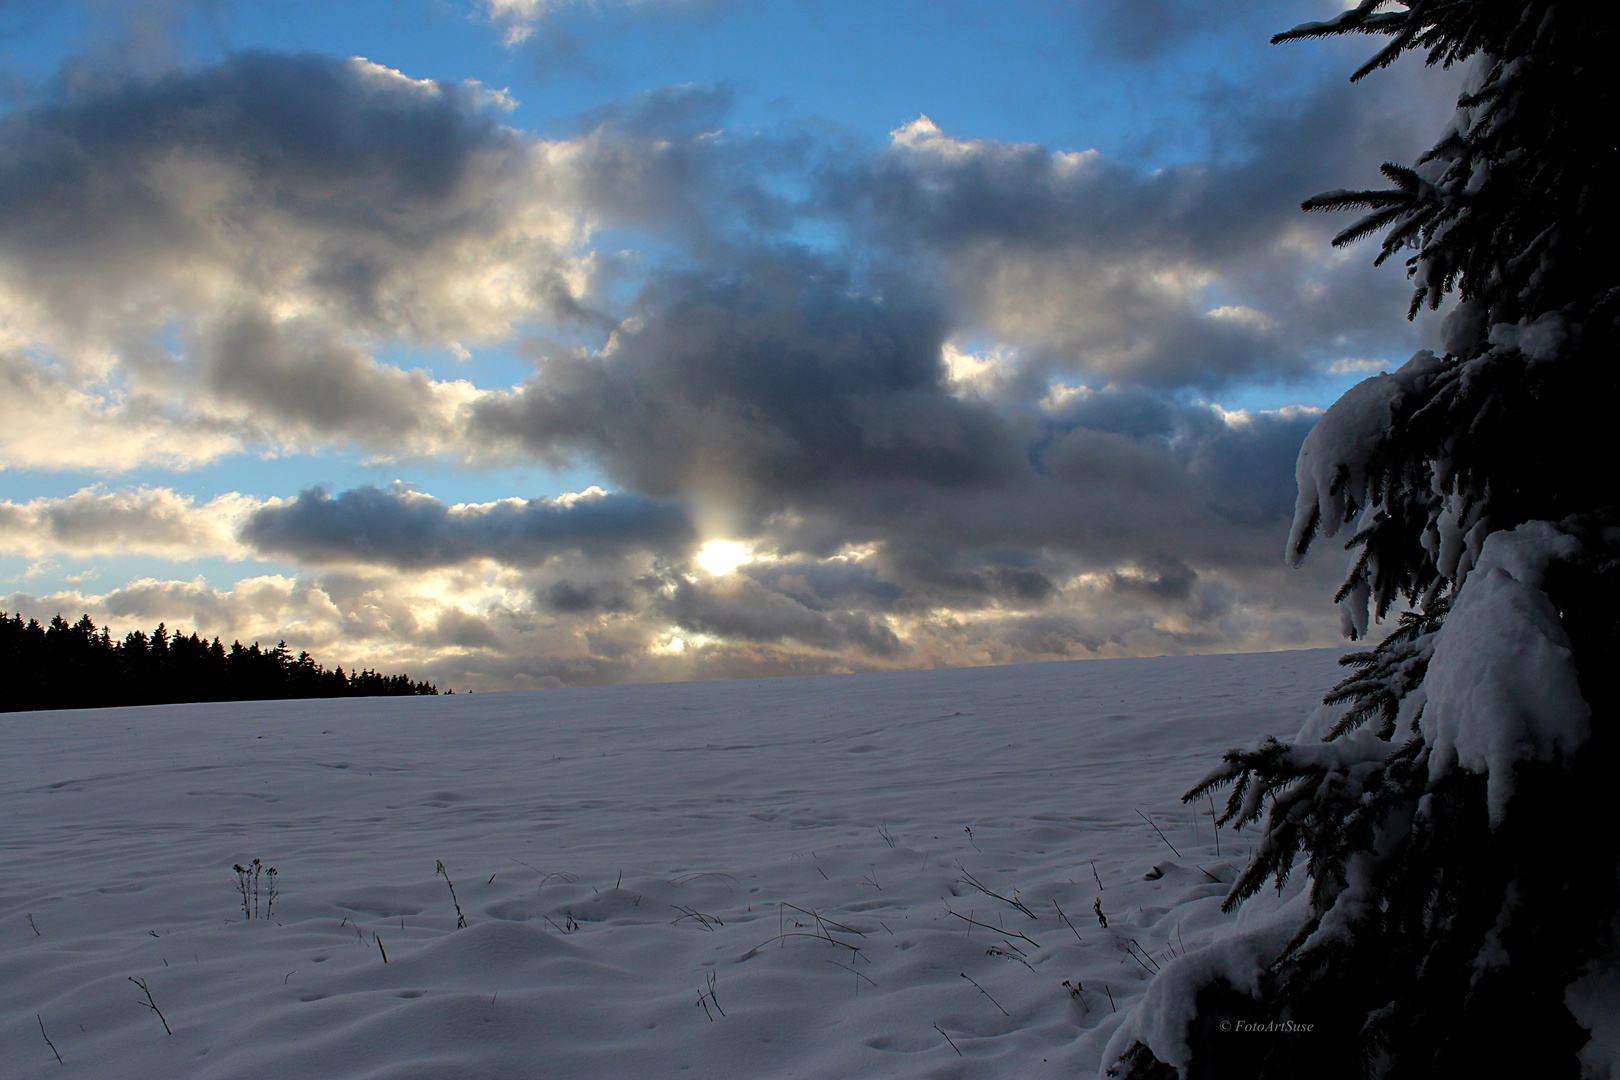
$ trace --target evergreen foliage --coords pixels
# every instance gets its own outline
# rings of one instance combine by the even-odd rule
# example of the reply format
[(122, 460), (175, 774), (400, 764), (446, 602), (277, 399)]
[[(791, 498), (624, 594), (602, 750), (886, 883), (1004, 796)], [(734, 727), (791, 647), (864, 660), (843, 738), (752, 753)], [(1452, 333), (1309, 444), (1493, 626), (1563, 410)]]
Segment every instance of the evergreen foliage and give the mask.
[[(1304, 210), (1369, 210), (1334, 240), (1342, 245), (1383, 231), (1379, 262), (1404, 251), (1414, 290), (1409, 315), (1455, 292), (1442, 358), (1422, 352), (1400, 371), (1361, 384), (1324, 416), (1300, 455), (1301, 498), (1288, 553), (1297, 563), (1315, 538), (1350, 526), (1351, 570), (1338, 595), (1352, 639), (1396, 610), (1399, 624), (1374, 648), (1341, 659), (1352, 671), (1327, 695), (1324, 730), (1229, 753), (1186, 797), (1230, 786), (1222, 824), (1262, 824), (1262, 841), (1225, 902), (1230, 912), (1271, 880), (1281, 890), (1301, 856), (1310, 879), (1308, 918), (1259, 977), (1257, 998), (1220, 979), (1185, 988), (1197, 1001), (1187, 1074), (1203, 1077), (1581, 1075), (1577, 1054), (1589, 1037), (1565, 1004), (1565, 987), (1614, 955), (1620, 839), (1606, 826), (1617, 759), (1613, 658), (1620, 643), (1620, 520), (1609, 446), (1620, 326), (1614, 85), (1616, 6), (1505, 0), (1366, 0), (1331, 21), (1300, 26), (1274, 41), (1352, 33), (1386, 34), (1391, 41), (1354, 74), (1355, 80), (1416, 49), (1432, 64), (1471, 64), (1453, 125), (1414, 166), (1384, 165), (1391, 190), (1330, 192), (1306, 201)], [(1443, 640), (1452, 669), (1464, 670), (1467, 655), (1519, 658), (1523, 672), (1479, 659), (1479, 671), (1533, 689), (1546, 673), (1520, 644), (1540, 642), (1574, 677), (1590, 714), (1578, 745), (1497, 732), (1507, 743), (1489, 768), (1463, 755), (1435, 719), (1443, 704), (1457, 712), (1456, 679), (1436, 685), (1434, 664)], [(1310, 1036), (1261, 1042), (1221, 1037), (1221, 1018), (1311, 1022)], [(1136, 1078), (1176, 1075), (1139, 1040), (1115, 1069)], [(1484, 619), (1492, 590), (1511, 577), (1521, 611)], [(1529, 705), (1515, 721), (1537, 734)], [(1546, 721), (1576, 727), (1568, 711)]]
[(70, 626), (59, 613), (47, 627), (32, 619), (0, 614), (0, 677), (6, 690), (0, 696), (0, 711), (9, 711), (237, 700), (361, 696), (437, 695), (434, 684), (413, 681), (406, 675), (383, 675), (368, 668), (348, 675), (341, 667), (328, 671), (305, 651), (293, 657), (284, 640), (271, 650), (235, 641), (228, 649), (219, 640), (172, 633), (162, 623), (149, 635), (136, 629), (117, 641), (105, 627), (98, 629), (87, 614)]

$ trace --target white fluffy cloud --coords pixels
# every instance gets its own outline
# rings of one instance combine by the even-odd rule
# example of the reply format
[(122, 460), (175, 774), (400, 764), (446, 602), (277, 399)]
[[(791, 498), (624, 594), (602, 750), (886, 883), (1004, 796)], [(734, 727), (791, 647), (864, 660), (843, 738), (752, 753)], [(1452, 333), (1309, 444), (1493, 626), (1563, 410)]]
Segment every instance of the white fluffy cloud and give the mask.
[(143, 555), (179, 561), (212, 556), (238, 560), (251, 557), (253, 551), (237, 539), (237, 533), (252, 514), (265, 506), (265, 502), (232, 492), (202, 503), (167, 488), (144, 488), (122, 491), (86, 488), (63, 498), (37, 498), (24, 502), (0, 501), (0, 551), (34, 558), (45, 556)]

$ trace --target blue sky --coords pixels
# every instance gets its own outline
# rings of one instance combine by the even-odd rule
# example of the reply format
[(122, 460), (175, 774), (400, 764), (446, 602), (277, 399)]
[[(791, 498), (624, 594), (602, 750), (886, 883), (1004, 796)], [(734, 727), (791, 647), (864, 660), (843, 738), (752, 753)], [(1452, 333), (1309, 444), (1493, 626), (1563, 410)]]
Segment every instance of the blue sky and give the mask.
[(1331, 556), (1296, 572), (1281, 567), (1295, 452), (1317, 413), (1352, 383), (1434, 342), (1436, 315), (1406, 323), (1403, 271), (1326, 243), (1341, 222), (1299, 214), (1298, 200), (1329, 187), (1377, 184), (1378, 163), (1415, 157), (1448, 117), (1456, 75), (1402, 65), (1351, 88), (1358, 42), (1270, 47), (1270, 33), (1335, 12), (1332, 2), (830, 3), (659, 2), (102, 3), (1, 8), (0, 375), (11, 389), (0, 424), (0, 604), (40, 618), (83, 611), (121, 631), (158, 622), (244, 640), (282, 638), (331, 662), (391, 667), (476, 689), (1315, 645), (1332, 639)]

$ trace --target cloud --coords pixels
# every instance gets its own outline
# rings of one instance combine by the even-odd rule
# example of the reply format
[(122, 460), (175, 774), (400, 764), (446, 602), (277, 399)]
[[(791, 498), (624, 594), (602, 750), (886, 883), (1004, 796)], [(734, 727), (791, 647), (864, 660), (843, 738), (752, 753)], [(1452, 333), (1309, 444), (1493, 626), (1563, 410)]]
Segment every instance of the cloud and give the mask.
[(1245, 134), (1254, 149), (1227, 161), (1169, 166), (1147, 173), (1093, 151), (1057, 152), (1031, 144), (952, 138), (924, 116), (896, 129), (886, 151), (828, 181), (828, 199), (898, 261), (945, 282), (961, 329), (1025, 347), (1046, 371), (1070, 371), (1089, 378), (1216, 389), (1241, 378), (1299, 378), (1322, 362), (1324, 352), (1349, 345), (1403, 345), (1416, 340), (1399, 315), (1407, 287), (1398, 274), (1382, 274), (1330, 252), (1328, 223), (1306, 220), (1296, 211), (1300, 199), (1364, 170), (1372, 141), (1385, 153), (1422, 145), (1416, 125), (1395, 125), (1381, 100), (1369, 105), (1338, 86), (1325, 86)]
[(78, 412), (117, 412), (120, 396), (151, 401), (171, 418), (210, 426), (227, 439), (276, 444), (350, 439), (378, 448), (427, 452), (449, 437), (446, 420), (473, 389), (380, 364), (368, 354), (373, 342), (484, 343), (509, 338), (521, 322), (576, 308), (593, 270), (579, 246), (589, 231), (564, 147), (533, 140), (503, 124), (509, 101), (477, 84), (414, 80), (363, 59), (247, 52), (212, 67), (145, 78), (110, 76), (0, 119), (0, 322), (21, 344), (8, 360), (15, 379), (46, 395), (52, 378), (93, 382)]
[(1284, 5), (1272, 0), (1239, 0), (1216, 6), (1193, 0), (1101, 0), (1088, 6), (1087, 14), (1094, 28), (1094, 50), (1101, 55), (1138, 63), (1156, 60), (1183, 44), (1230, 26), (1241, 19), (1243, 26), (1253, 25), (1253, 9), (1277, 9), (1277, 14), (1267, 13), (1273, 21), (1287, 19), (1280, 12)]
[(237, 530), (264, 502), (233, 492), (199, 504), (193, 498), (166, 488), (144, 487), (128, 491), (112, 492), (89, 486), (63, 498), (38, 498), (24, 502), (0, 501), (0, 551), (34, 557), (47, 554), (63, 554), (78, 557), (98, 555), (147, 555), (177, 561), (206, 557), (246, 559), (252, 552), (237, 540)]
[(252, 575), (220, 589), (203, 581), (144, 578), (97, 593), (76, 585), (41, 594), (16, 593), (0, 598), (4, 607), (34, 618), (87, 613), (118, 635), (164, 622), (173, 630), (270, 645), (282, 639), (331, 665), (370, 666), (464, 689), (482, 690), (1007, 663), (1059, 658), (1317, 647), (1337, 642), (1337, 620), (1321, 617), (1322, 574), (1285, 572), (1275, 563), (1260, 575), (1201, 569), (1185, 596), (1152, 594), (1153, 574), (1141, 572), (1150, 593), (1142, 603), (1120, 603), (1119, 588), (1109, 572), (1065, 584), (1063, 605), (1027, 611), (997, 606), (881, 613), (833, 606), (819, 612), (753, 580), (688, 581), (667, 590), (635, 591), (622, 603), (567, 611), (537, 609), (522, 571), (449, 567), (409, 571), (357, 568), (296, 575)]
[(863, 293), (835, 267), (803, 253), (755, 252), (735, 266), (664, 278), (645, 294), (639, 308), (595, 355), (546, 355), (536, 377), (509, 395), (484, 397), (473, 406), (473, 424), (486, 437), (514, 441), (543, 458), (584, 451), (627, 486), (659, 496), (681, 495), (729, 505), (739, 514), (766, 512), (805, 494), (892, 480), (951, 487), (997, 483), (1019, 465), (994, 412), (951, 397), (944, 389), (940, 349), (945, 326), (940, 310), (925, 298), (908, 296), (903, 283), (884, 296)]
[(292, 557), (309, 564), (345, 563), (378, 564), (406, 568), (453, 565), (487, 558), (509, 566), (534, 566), (563, 551), (608, 556), (629, 550), (679, 548), (693, 539), (693, 529), (681, 507), (634, 494), (591, 489), (579, 494), (544, 500), (507, 499), (492, 503), (447, 505), (432, 496), (398, 485), (390, 488), (360, 487), (332, 496), (320, 489), (307, 490), (294, 499), (264, 506), (245, 521), (241, 539), (262, 553)]
[(781, 592), (770, 589), (747, 577), (733, 576), (721, 582), (700, 583), (679, 579), (663, 607), (670, 622), (684, 631), (706, 634), (728, 641), (778, 642), (790, 639), (816, 648), (837, 650), (849, 645), (856, 652), (871, 658), (886, 658), (898, 655), (903, 648), (899, 639), (883, 620), (859, 611), (818, 611)]
[[(88, 385), (80, 413), (144, 412), (212, 433), (204, 459), (244, 445), (277, 450), (352, 443), (382, 457), (443, 456), (473, 462), (515, 453), (554, 461), (604, 454), (621, 481), (659, 495), (714, 469), (714, 486), (795, 487), (850, 469), (1000, 477), (1007, 464), (982, 452), (999, 441), (996, 412), (969, 404), (1039, 400), (1054, 378), (1219, 390), (1239, 377), (1298, 377), (1333, 358), (1411, 339), (1394, 298), (1404, 284), (1327, 253), (1328, 225), (1304, 220), (1291, 207), (1348, 156), (1322, 142), (1324, 128), (1358, 152), (1383, 115), (1325, 90), (1271, 123), (1252, 160), (1141, 173), (1097, 154), (951, 137), (923, 119), (903, 127), (876, 156), (844, 161), (803, 134), (726, 134), (730, 89), (710, 86), (667, 88), (591, 113), (576, 139), (541, 141), (505, 126), (506, 98), (479, 85), (416, 80), (361, 59), (245, 52), (213, 67), (150, 78), (109, 78), (0, 120), (0, 316), (21, 343), (11, 361), (23, 381)], [(515, 393), (379, 362), (377, 346), (400, 342), (459, 348), (507, 340), (535, 326), (615, 334), (606, 349), (545, 349), (539, 376)], [(628, 229), (679, 250), (670, 260), (591, 249), (597, 227)], [(993, 372), (953, 364), (940, 384), (940, 348), (988, 336), (999, 344)], [(707, 401), (684, 389), (700, 349), (730, 358), (709, 372)], [(805, 224), (846, 241), (804, 250), (784, 240)], [(794, 341), (796, 374), (778, 358), (750, 359), (774, 339)], [(137, 437), (128, 456), (165, 454)], [(731, 445), (717, 458), (705, 424)]]
[[(501, 31), (503, 44), (510, 49), (530, 42), (540, 35), (543, 39), (558, 33), (553, 21), (556, 17), (573, 9), (585, 8), (594, 16), (617, 12), (636, 14), (656, 13), (670, 10), (701, 9), (712, 6), (714, 0), (483, 0), (482, 6), (489, 21)], [(570, 40), (565, 43), (573, 49), (578, 44)]]
[(11, 115), (0, 127), (0, 255), (12, 288), (36, 301), (63, 335), (116, 337), (145, 310), (152, 323), (249, 295), (279, 312), (324, 314), (363, 327), (428, 338), (446, 334), (475, 341), (504, 331), (570, 272), (565, 250), (578, 238), (572, 215), (547, 205), (535, 174), (547, 150), (501, 124), (503, 98), (477, 85), (411, 79), (363, 59), (247, 52), (212, 67), (150, 79), (120, 79)]
[[(1333, 568), (1290, 575), (1279, 560), (1296, 452), (1315, 412), (1242, 410), (1217, 405), (1240, 380), (1284, 381), (1412, 343), (1399, 280), (1327, 249), (1331, 224), (1301, 219), (1293, 205), (1318, 188), (1342, 183), (1408, 125), (1335, 89), (1315, 91), (1255, 126), (1251, 145), (1219, 159), (1146, 171), (1096, 153), (955, 137), (920, 119), (868, 154), (803, 131), (729, 133), (730, 88), (673, 87), (595, 111), (571, 139), (544, 141), (509, 128), (504, 96), (476, 85), (418, 81), (362, 60), (245, 53), (207, 69), (90, 82), (0, 120), (0, 369), (1, 467), (184, 467), (242, 451), (332, 446), (474, 467), (495, 460), (588, 466), (617, 488), (549, 499), (453, 504), (404, 484), (199, 503), (167, 487), (0, 504), (0, 547), (32, 559), (118, 552), (273, 560), (301, 571), (222, 584), (145, 579), (95, 595), (78, 586), (13, 602), (29, 610), (82, 605), (100, 620), (170, 620), (228, 636), (282, 637), (333, 662), (409, 665), (414, 675), (488, 688), (1321, 644), (1335, 632), (1319, 595)], [(509, 387), (384, 362), (392, 345), (435, 346), (461, 357), (505, 341), (533, 370)], [(710, 541), (736, 543), (745, 561), (706, 572), (696, 555)]]
[(18, 350), (0, 350), (0, 468), (81, 469), (117, 474), (148, 464), (178, 469), (200, 464), (240, 451), (243, 441), (225, 426), (198, 417), (176, 417), (163, 400), (148, 394), (124, 392), (114, 386), (90, 384), (70, 379), (57, 367), (41, 363)]
[(478, 389), (466, 380), (440, 381), (421, 369), (408, 372), (384, 363), (298, 319), (275, 322), (261, 308), (232, 311), (210, 326), (199, 350), (206, 359), (208, 387), (223, 401), (249, 410), (239, 418), (243, 428), (259, 427), (267, 441), (289, 443), (301, 434), (310, 442), (336, 438), (396, 455), (413, 452), (425, 456), (457, 442), (460, 413), (480, 396)]

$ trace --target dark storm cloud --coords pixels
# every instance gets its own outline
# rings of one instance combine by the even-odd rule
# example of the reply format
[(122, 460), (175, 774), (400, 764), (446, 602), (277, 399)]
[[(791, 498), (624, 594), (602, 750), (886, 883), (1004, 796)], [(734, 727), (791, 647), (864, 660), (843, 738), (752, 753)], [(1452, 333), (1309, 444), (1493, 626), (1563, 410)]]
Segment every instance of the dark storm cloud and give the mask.
[(861, 653), (882, 657), (897, 655), (904, 647), (892, 630), (862, 611), (818, 611), (785, 594), (764, 588), (745, 576), (721, 584), (680, 581), (664, 605), (665, 614), (678, 626), (689, 631), (748, 641), (775, 642), (790, 639), (825, 650), (851, 647)]
[(249, 310), (228, 316), (203, 343), (211, 387), (220, 395), (254, 407), (259, 413), (309, 426), (319, 433), (345, 432), (363, 442), (388, 444), (413, 430), (434, 411), (432, 380), (423, 372), (407, 372), (379, 364), (356, 348), (329, 339), (325, 334), (275, 322), (261, 312)]
[(1199, 577), (1196, 571), (1178, 558), (1163, 557), (1145, 560), (1148, 573), (1127, 574), (1116, 572), (1110, 576), (1111, 584), (1116, 591), (1128, 593), (1141, 593), (1168, 600), (1178, 600), (1186, 598)]
[[(781, 549), (825, 558), (847, 543), (881, 543), (896, 574), (884, 586), (917, 594), (917, 601), (1040, 603), (1058, 592), (1051, 572), (1036, 565), (1035, 551), (1053, 550), (1104, 561), (1126, 557), (1174, 529), (1180, 546), (1205, 554), (1245, 544), (1231, 528), (1278, 525), (1291, 505), (1292, 463), (1310, 414), (1224, 414), (1211, 406), (1178, 404), (1161, 390), (1126, 386), (1076, 392), (1061, 407), (951, 393), (939, 358), (946, 322), (939, 303), (906, 287), (861, 289), (817, 258), (766, 253), (706, 280), (671, 275), (644, 294), (639, 311), (597, 355), (555, 354), (542, 361), (537, 377), (510, 395), (486, 397), (472, 411), (474, 429), (484, 438), (515, 440), (536, 454), (559, 457), (584, 450), (626, 487), (703, 506), (718, 501), (733, 510), (732, 535), (771, 535)], [(817, 608), (831, 599), (829, 580), (776, 566), (748, 570)], [(869, 601), (854, 590), (836, 602), (865, 606)]]
[(791, 559), (744, 567), (743, 572), (764, 586), (792, 597), (808, 608), (819, 611), (835, 608), (884, 610), (891, 608), (905, 596), (905, 590), (895, 583), (885, 580), (873, 568), (844, 560), (826, 561)]
[(344, 562), (380, 563), (405, 568), (451, 565), (482, 557), (517, 566), (536, 566), (557, 553), (618, 554), (633, 549), (669, 549), (689, 543), (694, 534), (681, 507), (630, 493), (587, 494), (563, 501), (515, 500), (453, 508), (432, 497), (401, 488), (380, 489), (368, 486), (348, 490), (334, 497), (319, 489), (308, 490), (289, 502), (260, 509), (242, 526), (241, 539), (264, 554), (290, 556), (309, 563)]
[(1331, 351), (1411, 342), (1413, 336), (1400, 317), (1406, 286), (1398, 273), (1373, 273), (1363, 260), (1338, 265), (1321, 259), (1330, 223), (1302, 218), (1298, 202), (1316, 192), (1362, 179), (1377, 184), (1375, 166), (1383, 156), (1408, 157), (1424, 145), (1430, 110), (1410, 107), (1412, 75), (1395, 72), (1371, 99), (1334, 80), (1258, 117), (1245, 115), (1238, 150), (1220, 161), (1173, 165), (1148, 172), (1092, 152), (1064, 155), (1036, 145), (957, 140), (921, 120), (900, 130), (890, 148), (859, 167), (826, 177), (828, 203), (899, 260), (937, 272), (963, 307), (966, 322), (1048, 353), (1050, 367), (1163, 386), (1219, 387), (1238, 377), (1297, 377)]
[[(0, 133), (0, 239), (11, 252), (25, 252), (33, 265), (126, 274), (167, 262), (200, 240), (181, 187), (164, 188), (160, 169), (178, 155), (240, 171), (239, 212), (273, 208), (297, 220), (331, 229), (337, 237), (370, 234), (403, 245), (428, 241), (434, 227), (449, 224), (420, 214), (449, 199), (482, 152), (521, 146), (517, 134), (501, 128), (479, 91), (462, 85), (415, 83), (354, 61), (312, 54), (291, 55), (247, 52), (213, 67), (150, 79), (103, 84), (7, 118)], [(385, 269), (384, 251), (365, 252), (338, 240), (310, 272), (359, 315), (376, 312), (375, 280)]]
[(1059, 656), (1064, 657), (1096, 653), (1110, 638), (1109, 630), (1094, 621), (1064, 614), (1040, 614), (1014, 620), (997, 630), (997, 638), (1022, 654), (1037, 657)]
[(664, 279), (645, 297), (642, 311), (595, 357), (548, 357), (536, 378), (509, 397), (486, 399), (475, 408), (474, 424), (485, 435), (516, 440), (544, 456), (584, 449), (627, 485), (652, 494), (722, 497), (746, 509), (769, 509), (842, 485), (918, 483), (945, 488), (991, 485), (1008, 477), (1021, 464), (995, 412), (951, 397), (942, 384), (943, 315), (929, 300), (908, 295), (902, 283), (889, 295), (864, 294), (839, 270), (807, 255), (763, 253), (741, 265)]
[(1191, 479), (1201, 489), (1210, 508), (1223, 518), (1234, 523), (1259, 525), (1287, 523), (1292, 516), (1296, 492), (1293, 467), (1303, 440), (1320, 415), (1316, 410), (1293, 410), (1247, 417), (1230, 424), (1210, 409), (1190, 409), (1184, 414), (1185, 432), (1177, 443)]
[(1219, 4), (1211, 4), (1198, 0), (1095, 0), (1083, 10), (1096, 30), (1094, 47), (1101, 55), (1139, 62), (1157, 59), (1177, 46), (1235, 22), (1235, 16), (1248, 16), (1256, 9), (1281, 11), (1284, 5), (1273, 0), (1232, 0)]
[(990, 551), (951, 544), (949, 534), (931, 529), (932, 536), (909, 535), (894, 538), (882, 561), (907, 593), (899, 607), (913, 610), (945, 604), (958, 609), (975, 609), (994, 603), (1016, 606), (1038, 605), (1056, 592), (1055, 584), (1035, 566), (1036, 554), (1012, 546)]
[(543, 589), (540, 599), (544, 606), (553, 612), (576, 615), (595, 612), (618, 613), (634, 610), (634, 601), (627, 586), (620, 582), (600, 583), (584, 583), (565, 578), (551, 583)]

